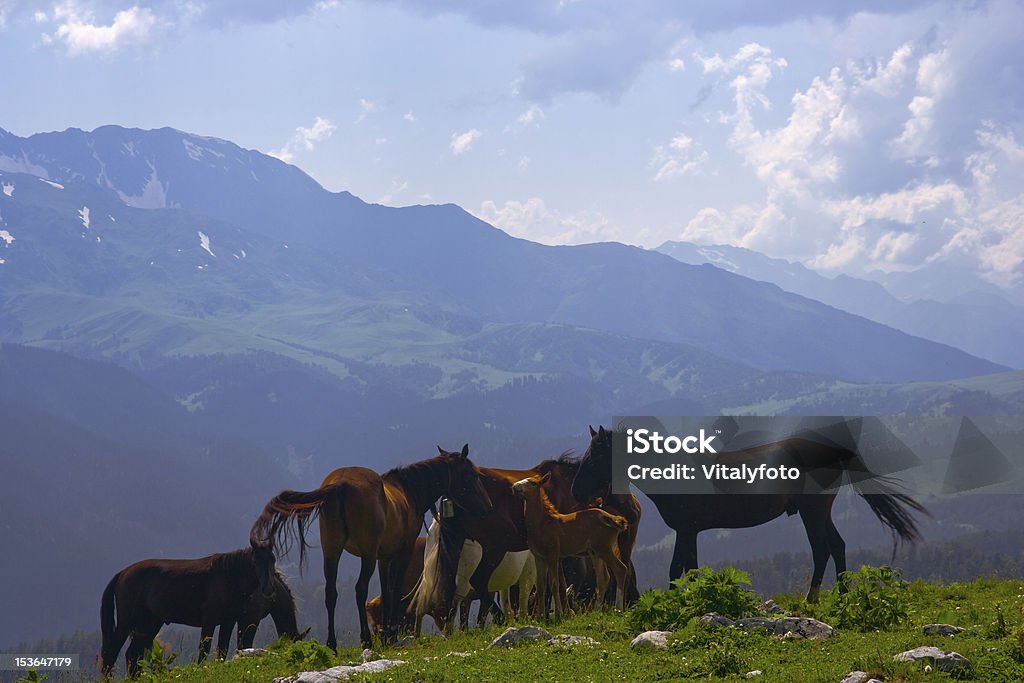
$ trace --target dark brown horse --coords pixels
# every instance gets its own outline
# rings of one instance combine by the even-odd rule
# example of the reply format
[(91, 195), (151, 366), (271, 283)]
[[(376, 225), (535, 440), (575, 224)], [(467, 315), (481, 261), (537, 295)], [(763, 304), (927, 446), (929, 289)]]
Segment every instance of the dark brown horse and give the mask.
[[(423, 571), (424, 561), (424, 553), (427, 541), (427, 537), (417, 537), (415, 547), (411, 560), (404, 573), (402, 585), (402, 593), (403, 628), (411, 632), (415, 630), (414, 617), (406, 612), (409, 601), (409, 596), (414, 590)], [(372, 634), (382, 639), (383, 613), (381, 596), (377, 596), (365, 604), (365, 609)], [(447, 622), (439, 609), (430, 614), (440, 630), (445, 630)]]
[(214, 628), (221, 626), (218, 655), (224, 656), (233, 626), (241, 618), (253, 594), (260, 593), (268, 596), (272, 589), (275, 559), (270, 547), (253, 539), (250, 548), (191, 560), (146, 560), (133, 564), (114, 575), (103, 592), (101, 605), (102, 669), (105, 675), (110, 673), (126, 640), (132, 637), (125, 657), (129, 674), (134, 676), (140, 657), (151, 645), (163, 624), (172, 623), (201, 627), (200, 662), (208, 655)]
[[(481, 543), (483, 551), (482, 560), (469, 581), (481, 603), (477, 618), (478, 626), (482, 626), (490, 613), (500, 622), (505, 617), (487, 588), (492, 574), (508, 552), (516, 552), (528, 549), (523, 501), (511, 490), (514, 483), (530, 476), (550, 474), (550, 479), (544, 484), (545, 492), (560, 512), (571, 512), (580, 506), (571, 495), (571, 485), (579, 464), (568, 452), (556, 459), (546, 460), (527, 470), (516, 470), (483, 467), (479, 469), (482, 483), (493, 503), (492, 512), (482, 516), (470, 516), (457, 509), (453, 518), (443, 520), (440, 547), (439, 576), (435, 581), (443, 586), (444, 599), (450, 610), (460, 553), (466, 538)], [(640, 507), (635, 497), (631, 494), (620, 496), (606, 496), (603, 506), (608, 512), (625, 517), (629, 525), (620, 538), (620, 551), (631, 570), (631, 581), (626, 590), (627, 602), (636, 598), (635, 574), (629, 561), (640, 517)]]
[(365, 610), (369, 581), (379, 560), (385, 644), (393, 641), (403, 616), (401, 611), (402, 579), (413, 553), (417, 536), (425, 514), (440, 496), (449, 496), (471, 516), (487, 514), (493, 507), (476, 468), (468, 457), (468, 444), (459, 452), (449, 452), (438, 447), (439, 455), (410, 465), (393, 469), (382, 475), (362, 467), (340, 468), (328, 475), (319, 489), (308, 492), (285, 491), (269, 501), (253, 528), (253, 537), (265, 539), (285, 551), (291, 537), (297, 535), (302, 560), (308, 547), (305, 534), (314, 517), (319, 517), (320, 539), (324, 560), (325, 598), (328, 620), (328, 646), (337, 649), (334, 614), (337, 598), (336, 578), (341, 554), (345, 550), (361, 558), (361, 569), (355, 588), (361, 640), (364, 648), (373, 645)]
[[(238, 622), (237, 649), (251, 648), (260, 622), (269, 615), (272, 619), (279, 638), (285, 637), (295, 641), (303, 639), (310, 629), (300, 635), (298, 630), (295, 601), (290, 589), (281, 574), (276, 570), (271, 578), (271, 593), (269, 597), (258, 591), (252, 594)], [(224, 635), (220, 633), (222, 640)]]
[[(828, 559), (832, 557), (838, 578), (846, 569), (845, 543), (830, 516), (836, 493), (812, 493), (718, 494), (648, 494), (666, 523), (677, 534), (669, 574), (670, 581), (697, 567), (697, 534), (704, 530), (722, 528), (742, 528), (760, 525), (787, 513), (800, 515), (811, 546), (814, 567), (807, 598), (808, 602), (817, 602)], [(720, 461), (732, 466), (744, 462), (755, 464), (783, 455), (790, 461), (820, 473), (832, 473), (835, 481), (821, 482), (826, 490), (838, 485), (849, 463), (857, 461), (856, 454), (844, 448), (801, 438), (792, 438), (753, 448), (718, 454)], [(591, 440), (572, 485), (572, 493), (579, 500), (588, 500), (609, 490), (612, 477), (612, 444), (614, 432), (601, 427), (596, 432), (590, 427)], [(884, 493), (863, 493), (861, 484), (854, 480), (854, 487), (881, 522), (892, 530), (901, 540), (914, 542), (920, 535), (911, 511), (927, 514), (926, 509), (906, 494), (891, 492), (880, 479), (875, 479), (874, 488)]]

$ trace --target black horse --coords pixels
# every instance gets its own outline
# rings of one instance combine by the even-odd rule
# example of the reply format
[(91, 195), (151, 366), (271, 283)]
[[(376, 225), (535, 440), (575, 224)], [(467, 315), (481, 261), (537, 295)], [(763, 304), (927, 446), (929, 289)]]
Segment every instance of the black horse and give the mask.
[(129, 675), (135, 675), (141, 655), (150, 648), (160, 628), (167, 622), (202, 627), (199, 654), (200, 662), (208, 655), (214, 629), (221, 626), (218, 655), (225, 655), (233, 625), (242, 618), (252, 595), (259, 593), (269, 598), (273, 589), (275, 558), (270, 547), (254, 539), (249, 548), (190, 560), (143, 560), (121, 570), (107, 584), (101, 600), (102, 668), (104, 675), (109, 675), (126, 640), (131, 637), (125, 660)]
[[(697, 567), (697, 534), (704, 530), (720, 528), (742, 528), (760, 525), (787, 513), (800, 515), (811, 546), (814, 568), (807, 596), (808, 602), (817, 602), (828, 559), (832, 557), (838, 578), (846, 569), (845, 543), (830, 516), (836, 493), (781, 493), (761, 494), (648, 494), (666, 523), (677, 534), (669, 574), (670, 581)], [(782, 455), (789, 461), (834, 477), (834, 481), (819, 482), (823, 489), (833, 489), (852, 462), (858, 462), (856, 455), (848, 449), (803, 438), (791, 438), (779, 442), (744, 450), (718, 454), (719, 459), (732, 464), (747, 462), (757, 463)], [(590, 427), (591, 440), (572, 485), (572, 494), (579, 500), (588, 500), (607, 491), (611, 485), (613, 431), (601, 427), (596, 432)], [(882, 523), (888, 527), (902, 540), (914, 542), (920, 535), (911, 511), (927, 514), (926, 509), (906, 494), (892, 492), (878, 479), (874, 479), (874, 489), (883, 493), (864, 493), (862, 484), (854, 481), (854, 487)]]
[[(273, 620), (278, 637), (288, 638), (294, 641), (303, 639), (310, 629), (300, 635), (297, 624), (296, 607), (293, 595), (284, 578), (279, 572), (275, 571), (271, 578), (271, 593), (269, 597), (258, 591), (251, 595), (238, 621), (237, 646), (239, 650), (252, 647), (259, 624), (265, 617), (270, 616)], [(226, 637), (222, 632), (220, 636), (223, 641)]]

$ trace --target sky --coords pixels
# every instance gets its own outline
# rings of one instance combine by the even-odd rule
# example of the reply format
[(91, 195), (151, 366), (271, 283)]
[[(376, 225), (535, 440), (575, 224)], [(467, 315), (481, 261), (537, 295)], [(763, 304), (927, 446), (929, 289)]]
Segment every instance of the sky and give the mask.
[(1024, 45), (1019, 39), (1024, 3), (1012, 0), (966, 2), (797, 0), (785, 3), (714, 1), (624, 3), (610, 0), (422, 1), (112, 0), (0, 1), (0, 127), (19, 135), (113, 124), (144, 128), (168, 126), (232, 141), (296, 164), (332, 191), (347, 190), (368, 201), (392, 205), (452, 202), (517, 236), (554, 245), (613, 240), (652, 248), (669, 239), (743, 246), (833, 273), (902, 272), (937, 263), (963, 265), (998, 285), (1019, 287), (1024, 276)]

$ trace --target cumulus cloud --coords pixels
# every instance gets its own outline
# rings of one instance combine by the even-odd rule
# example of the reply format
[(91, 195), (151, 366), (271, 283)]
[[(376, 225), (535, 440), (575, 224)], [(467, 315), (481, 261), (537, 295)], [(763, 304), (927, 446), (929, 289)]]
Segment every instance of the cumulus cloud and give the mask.
[(679, 133), (666, 145), (658, 145), (655, 149), (650, 165), (656, 169), (653, 179), (656, 182), (666, 181), (699, 171), (708, 159), (708, 154), (706, 150), (697, 151), (693, 138), (683, 133)]
[(549, 208), (541, 198), (533, 197), (523, 201), (508, 201), (501, 205), (489, 200), (482, 203), (475, 215), (485, 221), (500, 228), (512, 235), (547, 244), (578, 244), (621, 239), (619, 229), (599, 211), (583, 211), (568, 213)]
[[(1024, 6), (996, 0), (980, 11), (955, 13), (918, 41), (902, 42), (878, 58), (851, 60), (813, 77), (785, 103), (769, 97), (769, 86), (785, 67), (784, 58), (762, 44), (748, 44), (727, 55), (694, 55), (709, 81), (727, 84), (732, 96), (731, 106), (718, 117), (727, 126), (729, 146), (756, 177), (763, 191), (763, 200), (704, 207), (683, 223), (679, 237), (705, 243), (730, 243), (798, 259), (814, 267), (859, 273), (913, 269), (948, 260), (974, 267), (988, 280), (1007, 286), (1024, 282), (1024, 152), (1019, 119), (1010, 112), (1020, 110), (1024, 71), (1007, 68), (1018, 51), (1011, 27), (1024, 21)], [(782, 110), (786, 120), (780, 125), (771, 109)]]
[(450, 142), (450, 150), (453, 155), (458, 156), (462, 155), (471, 149), (475, 141), (481, 137), (483, 133), (475, 128), (459, 133), (457, 132), (452, 134)]
[[(92, 14), (83, 10), (72, 1), (54, 7), (52, 20), (59, 25), (54, 33), (43, 35), (43, 43), (48, 44), (60, 44), (64, 46), (68, 54), (73, 56), (91, 52), (112, 52), (128, 44), (140, 44), (148, 41), (157, 20), (152, 10), (136, 6), (116, 12), (111, 24), (100, 24)], [(43, 17), (35, 16), (36, 20), (48, 20), (44, 13)]]
[(269, 154), (278, 158), (290, 164), (295, 158), (295, 153), (301, 150), (308, 151), (313, 151), (318, 143), (330, 137), (337, 127), (328, 119), (317, 115), (310, 127), (297, 127), (295, 133), (285, 144), (281, 149), (269, 152)]

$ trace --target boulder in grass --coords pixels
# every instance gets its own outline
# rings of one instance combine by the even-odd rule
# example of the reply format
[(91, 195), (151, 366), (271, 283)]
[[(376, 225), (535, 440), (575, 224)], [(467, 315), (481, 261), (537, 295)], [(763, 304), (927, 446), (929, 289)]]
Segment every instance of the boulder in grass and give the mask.
[(923, 634), (927, 636), (952, 636), (965, 631), (966, 629), (956, 626), (948, 624), (928, 624), (923, 627)]
[(845, 676), (839, 683), (884, 683), (881, 680), (870, 676), (868, 672), (860, 671), (852, 671)]
[(668, 631), (653, 630), (644, 632), (635, 637), (631, 642), (631, 649), (651, 649), (668, 650), (668, 637), (672, 634)]
[(936, 669), (949, 673), (958, 674), (971, 669), (971, 662), (961, 654), (951, 651), (946, 651), (930, 646), (923, 646), (894, 655), (894, 660), (904, 662), (930, 661)]
[(379, 673), (389, 669), (407, 663), (402, 660), (394, 660), (380, 659), (353, 666), (337, 666), (325, 670), (302, 672), (292, 676), (275, 678), (275, 683), (334, 683), (348, 678), (354, 674), (367, 673)]
[(242, 658), (260, 656), (271, 653), (269, 650), (262, 648), (245, 648), (236, 651), (235, 658)]
[(547, 641), (548, 646), (566, 646), (589, 645), (599, 645), (599, 642), (586, 636), (561, 634)]
[(526, 642), (532, 642), (542, 640), (547, 641), (552, 639), (552, 634), (545, 629), (535, 626), (526, 626), (522, 627), (509, 627), (500, 635), (491, 642), (490, 648), (500, 647), (508, 649), (519, 645)]
[(700, 617), (700, 621), (705, 624), (718, 627), (731, 626), (746, 630), (765, 629), (768, 633), (781, 637), (810, 639), (815, 640), (829, 638), (834, 634), (834, 629), (830, 625), (812, 618), (802, 617), (748, 617), (733, 621), (717, 613), (711, 612)]

